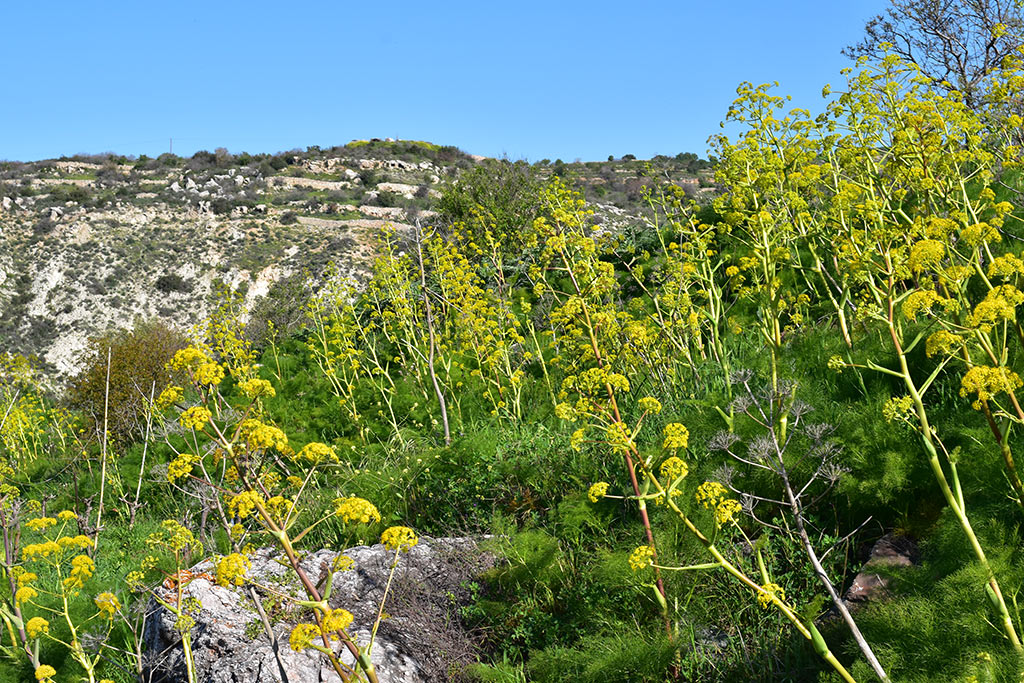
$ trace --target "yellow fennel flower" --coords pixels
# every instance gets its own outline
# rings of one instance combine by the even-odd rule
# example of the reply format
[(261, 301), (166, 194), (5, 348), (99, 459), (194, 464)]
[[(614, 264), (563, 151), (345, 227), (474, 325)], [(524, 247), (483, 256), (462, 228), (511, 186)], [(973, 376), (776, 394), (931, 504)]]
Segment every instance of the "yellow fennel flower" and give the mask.
[(100, 613), (108, 619), (113, 619), (115, 614), (122, 608), (116, 595), (110, 592), (102, 592), (93, 600)]
[(602, 498), (606, 496), (609, 485), (607, 482), (597, 482), (590, 487), (588, 491), (588, 497), (591, 502), (595, 503)]
[(379, 511), (373, 504), (366, 500), (352, 496), (347, 498), (335, 500), (335, 512), (336, 516), (341, 517), (342, 521), (346, 523), (356, 522), (366, 524), (373, 522), (379, 522), (381, 518)]
[(35, 638), (44, 633), (48, 633), (49, 629), (49, 623), (46, 619), (37, 616), (30, 619), (29, 620), (26, 625), (26, 629), (27, 633), (30, 638)]
[(668, 449), (688, 448), (689, 430), (683, 425), (679, 423), (670, 423), (664, 427), (663, 433), (664, 435), (663, 448)]
[(202, 429), (210, 420), (212, 416), (211, 411), (202, 406), (193, 406), (184, 411), (179, 418), (180, 424), (187, 429)]
[(56, 670), (51, 666), (43, 664), (39, 666), (35, 671), (35, 678), (40, 683), (47, 683), (52, 680), (52, 677), (56, 675)]
[(385, 530), (381, 536), (381, 541), (389, 550), (396, 551), (401, 550), (407, 552), (418, 543), (418, 539), (411, 528), (402, 526), (393, 526)]
[(759, 591), (757, 597), (759, 605), (764, 609), (768, 609), (776, 599), (780, 601), (785, 601), (785, 595), (784, 590), (777, 584), (771, 582), (761, 586), (761, 591)]
[(232, 553), (221, 558), (216, 567), (217, 583), (223, 587), (227, 587), (231, 585), (240, 586), (244, 584), (245, 580), (245, 575), (251, 567), (251, 563), (245, 556), (238, 553)]
[(672, 456), (664, 461), (660, 468), (661, 475), (671, 483), (678, 479), (685, 478), (688, 473), (688, 466), (683, 460), (675, 456)]
[(654, 555), (654, 548), (649, 545), (642, 545), (634, 549), (630, 555), (629, 560), (629, 565), (633, 571), (639, 571), (648, 567), (652, 564)]
[(293, 651), (300, 652), (308, 647), (312, 644), (313, 639), (321, 635), (320, 629), (315, 624), (300, 623), (295, 626), (290, 635), (289, 640), (289, 645)]

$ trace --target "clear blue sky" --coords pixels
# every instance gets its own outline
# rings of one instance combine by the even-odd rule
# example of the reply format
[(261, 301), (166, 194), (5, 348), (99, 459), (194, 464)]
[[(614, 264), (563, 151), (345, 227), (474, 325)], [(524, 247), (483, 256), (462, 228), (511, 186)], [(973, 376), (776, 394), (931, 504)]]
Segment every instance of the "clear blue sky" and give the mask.
[(866, 20), (886, 7), (885, 0), (701, 1), (477, 2), (219, 1), (66, 1), (6, 3), (0, 37), (0, 62), (5, 65), (0, 98), (0, 160), (31, 160), (81, 153), (159, 154), (168, 150), (170, 137), (179, 155), (223, 146), (234, 152), (273, 152), (372, 137), (419, 139), (455, 145), (470, 153), (530, 159), (592, 160), (632, 153), (641, 158), (690, 150), (703, 156), (741, 81), (775, 81), (801, 105), (818, 110), (822, 85), (841, 82), (837, 72), (849, 63), (838, 51), (858, 38)]

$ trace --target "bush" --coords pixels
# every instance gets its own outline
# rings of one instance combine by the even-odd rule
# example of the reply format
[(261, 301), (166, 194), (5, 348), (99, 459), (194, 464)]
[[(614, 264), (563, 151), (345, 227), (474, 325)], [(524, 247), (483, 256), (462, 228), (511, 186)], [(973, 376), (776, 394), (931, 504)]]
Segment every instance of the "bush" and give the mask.
[(176, 273), (171, 273), (160, 276), (156, 281), (155, 286), (158, 291), (162, 293), (181, 292), (183, 293), (191, 291), (192, 287), (191, 283)]
[(283, 225), (289, 225), (294, 224), (298, 222), (298, 215), (293, 211), (287, 211), (280, 216), (279, 222)]
[[(173, 377), (165, 366), (177, 350), (185, 347), (188, 341), (184, 334), (159, 321), (139, 322), (131, 331), (117, 330), (92, 339), (86, 351), (87, 361), (85, 368), (73, 381), (69, 391), (69, 401), (74, 408), (80, 409), (89, 429), (95, 434), (102, 435), (104, 420), (104, 405), (106, 405), (108, 431), (112, 438), (125, 441), (142, 434), (144, 427), (144, 417), (151, 390), (157, 395), (172, 382)], [(107, 368), (108, 350), (110, 359), (109, 378), (109, 395), (107, 389)]]

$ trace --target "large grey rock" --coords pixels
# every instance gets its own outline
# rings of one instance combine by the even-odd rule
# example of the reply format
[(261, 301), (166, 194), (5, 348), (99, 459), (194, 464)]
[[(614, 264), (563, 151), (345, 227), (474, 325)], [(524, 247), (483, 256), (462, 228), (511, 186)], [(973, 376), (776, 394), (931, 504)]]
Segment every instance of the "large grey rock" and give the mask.
[[(298, 621), (312, 621), (311, 613), (273, 596), (275, 591), (306, 599), (293, 570), (278, 562), (280, 551), (268, 547), (250, 556), (252, 567), (246, 576), (254, 582), (256, 591), (273, 625), (276, 644), (267, 637), (247, 588), (222, 588), (212, 581), (215, 570), (212, 560), (197, 564), (191, 571), (200, 575), (185, 586), (183, 602), (193, 599), (199, 607), (191, 615), (196, 622), (190, 633), (199, 683), (306, 683), (340, 680), (323, 655), (310, 648), (300, 653), (290, 649), (287, 638)], [(429, 683), (452, 680), (452, 674), (476, 659), (471, 642), (458, 619), (458, 607), (469, 602), (468, 582), (495, 562), (492, 556), (481, 552), (472, 538), (421, 538), (417, 546), (401, 556), (371, 657), (381, 683)], [(387, 579), (392, 553), (381, 545), (352, 547), (343, 553), (354, 561), (351, 569), (334, 573), (330, 606), (349, 610), (355, 617), (348, 631), (361, 646), (367, 644)], [(183, 652), (174, 614), (152, 601), (145, 631), (147, 681), (168, 683), (186, 680)], [(300, 563), (312, 581), (322, 583), (339, 552), (322, 549), (305, 557)], [(342, 662), (352, 665), (352, 656), (339, 644)], [(159, 589), (166, 600), (174, 595), (170, 590)]]

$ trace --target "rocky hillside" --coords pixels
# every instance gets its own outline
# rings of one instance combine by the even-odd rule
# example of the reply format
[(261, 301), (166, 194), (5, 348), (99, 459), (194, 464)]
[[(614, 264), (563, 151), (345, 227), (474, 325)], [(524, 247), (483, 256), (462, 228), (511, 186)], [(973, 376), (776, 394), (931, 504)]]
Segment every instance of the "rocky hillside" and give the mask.
[[(417, 220), (435, 220), (438, 201), (447, 183), (484, 160), (452, 148), (415, 141), (359, 141), (325, 150), (313, 148), (274, 155), (232, 155), (226, 151), (200, 152), (188, 159), (166, 154), (157, 158), (83, 157), (27, 163), (0, 162), (0, 350), (36, 355), (58, 383), (77, 373), (88, 338), (107, 329), (131, 327), (139, 319), (160, 318), (185, 329), (207, 315), (217, 289), (225, 285), (243, 294), (250, 308), (288, 277), (317, 277), (332, 260), (343, 273), (360, 276), (372, 261), (377, 235), (387, 223), (404, 230)], [(629, 158), (597, 163), (540, 162), (532, 170), (540, 175), (557, 174), (573, 178), (599, 206), (603, 221), (612, 225), (631, 222), (640, 209), (643, 187), (654, 177), (679, 183), (698, 196), (709, 191), (705, 163), (690, 155), (639, 162)]]

